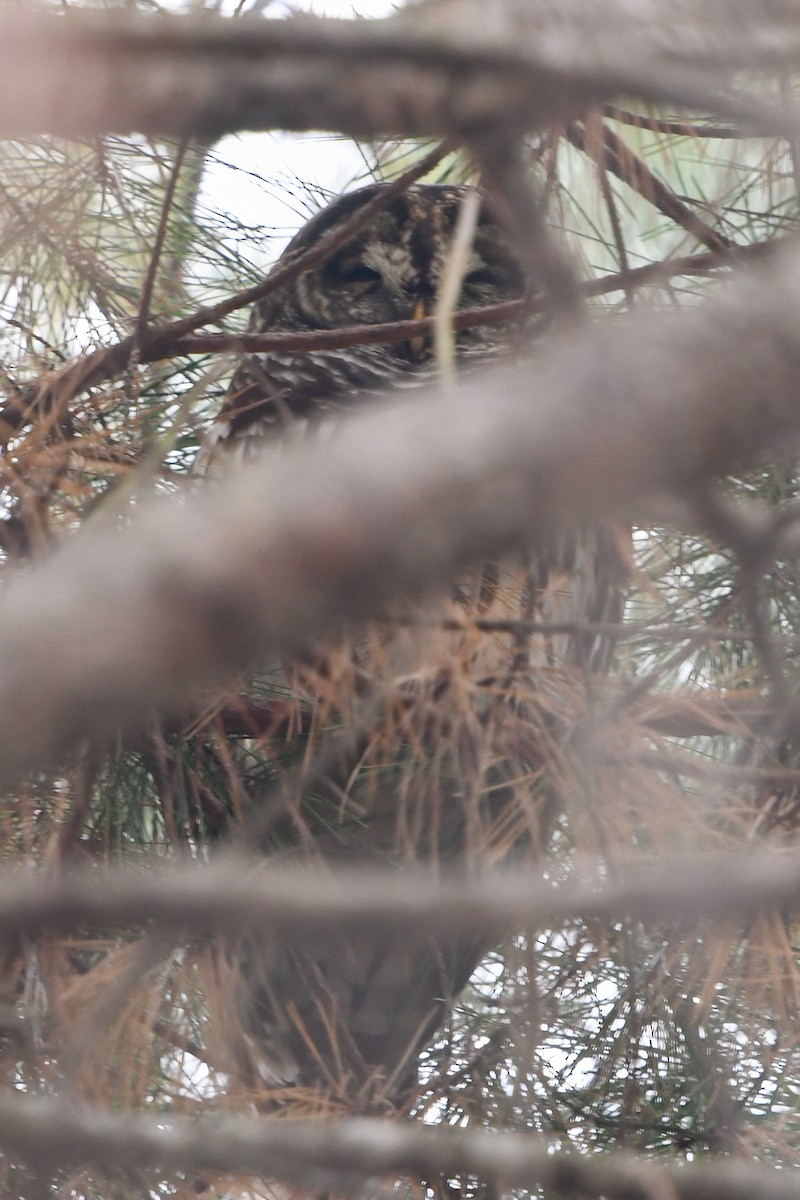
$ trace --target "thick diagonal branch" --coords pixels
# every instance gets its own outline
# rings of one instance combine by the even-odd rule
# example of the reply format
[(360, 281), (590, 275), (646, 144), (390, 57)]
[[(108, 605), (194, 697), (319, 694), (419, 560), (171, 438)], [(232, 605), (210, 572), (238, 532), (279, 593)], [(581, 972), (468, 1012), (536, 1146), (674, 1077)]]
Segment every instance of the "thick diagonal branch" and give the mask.
[(788, 253), (782, 264), (740, 283), (714, 302), (673, 317), (643, 312), (613, 329), (588, 329), (559, 341), (527, 364), (474, 378), (453, 398), (426, 397), (354, 420), (336, 438), (267, 454), (256, 467), (196, 498), (158, 503), (132, 514), (131, 527), (86, 529), (47, 565), (11, 585), (0, 607), (0, 757), (5, 777), (91, 733), (99, 737), (159, 706), (178, 705), (195, 685), (213, 682), (304, 638), (385, 609), (391, 598), (451, 580), (461, 563), (522, 541), (534, 547), (601, 514), (646, 515), (648, 498), (672, 492), (683, 500), (715, 476), (754, 462), (760, 454), (799, 440), (800, 255)]

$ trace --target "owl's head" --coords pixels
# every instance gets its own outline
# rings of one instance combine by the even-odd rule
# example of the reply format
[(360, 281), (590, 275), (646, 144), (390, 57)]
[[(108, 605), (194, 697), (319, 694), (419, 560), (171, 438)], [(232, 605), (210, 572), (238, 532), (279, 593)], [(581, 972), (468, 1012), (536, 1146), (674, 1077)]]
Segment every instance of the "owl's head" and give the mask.
[[(358, 233), (320, 264), (266, 295), (252, 310), (250, 328), (254, 332), (297, 332), (401, 321), (432, 313), (452, 244), (460, 207), (470, 189), (458, 186), (413, 185), (387, 202)], [(244, 356), (238, 365), (216, 426), (218, 443), (242, 433), (264, 434), (284, 427), (292, 418), (315, 419), (329, 410), (349, 408), (396, 385), (414, 384), (435, 368), (431, 341), (352, 346), (327, 351), (273, 351)], [(460, 308), (478, 307), (522, 297), (525, 288), (522, 269), (511, 245), (483, 198), (458, 303)], [(311, 219), (291, 242), (281, 258), (311, 249), (328, 233), (334, 231), (387, 188), (378, 183), (340, 197)], [(480, 360), (505, 348), (509, 330), (485, 326), (459, 331), (456, 340), (457, 361)]]
[[(316, 320), (320, 327), (405, 320), (433, 310), (452, 243), (458, 214), (468, 188), (449, 185), (414, 185), (393, 199), (349, 242), (323, 265), (302, 275), (295, 286), (298, 306), (309, 321)], [(475, 307), (520, 297), (525, 287), (519, 260), (483, 199), (459, 298), (459, 308)], [(301, 251), (314, 245), (319, 238), (351, 218), (387, 186), (378, 183), (342, 197), (314, 217), (290, 244), (289, 251)]]

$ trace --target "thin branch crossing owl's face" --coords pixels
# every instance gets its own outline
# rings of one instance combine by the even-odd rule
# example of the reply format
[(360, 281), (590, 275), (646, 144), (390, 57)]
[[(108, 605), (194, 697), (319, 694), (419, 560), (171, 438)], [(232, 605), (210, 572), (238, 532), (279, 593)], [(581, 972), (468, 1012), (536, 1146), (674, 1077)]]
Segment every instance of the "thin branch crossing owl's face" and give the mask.
[[(253, 307), (250, 332), (297, 332), (401, 321), (433, 313), (461, 205), (469, 187), (414, 185), (390, 201), (356, 236), (317, 268), (309, 270)], [(415, 383), (434, 368), (432, 345), (427, 341), (298, 353), (271, 352), (244, 357), (237, 368), (220, 417), (227, 426), (221, 437), (283, 424), (287, 416), (308, 418), (329, 409), (345, 408), (360, 398), (396, 384)], [(480, 210), (457, 307), (472, 308), (519, 298), (525, 287), (518, 259), (484, 200)], [(309, 250), (320, 238), (347, 221), (386, 187), (378, 183), (339, 198), (309, 221), (287, 248), (286, 254)], [(456, 343), (457, 359), (490, 356), (507, 343), (508, 332), (496, 327), (479, 327), (459, 332)]]

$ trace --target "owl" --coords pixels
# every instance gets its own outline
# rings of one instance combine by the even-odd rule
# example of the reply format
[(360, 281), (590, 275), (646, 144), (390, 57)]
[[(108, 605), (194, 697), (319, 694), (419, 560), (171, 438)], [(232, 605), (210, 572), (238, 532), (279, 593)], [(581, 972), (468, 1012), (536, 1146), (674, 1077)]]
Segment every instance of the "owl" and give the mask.
[[(260, 841), (265, 868), (285, 860), (310, 873), (366, 865), (387, 871), (447, 869), (480, 873), (517, 857), (538, 858), (546, 848), (564, 774), (563, 747), (578, 676), (605, 668), (609, 647), (594, 637), (531, 634), (532, 622), (616, 621), (621, 604), (620, 559), (611, 532), (594, 529), (531, 557), (525, 549), (465, 572), (442, 598), (421, 609), (400, 601), (394, 618), (357, 631), (349, 639), (305, 649), (286, 668), (286, 683), (314, 709), (312, 741), (297, 749), (309, 762), (321, 764)], [(280, 1087), (320, 1089), (363, 1108), (406, 1102), (416, 1086), (418, 1058), (433, 1039), (488, 946), (468, 936), (434, 937), (419, 929), (391, 937), (336, 929), (303, 944), (276, 945), (250, 933), (240, 948), (238, 1009), (248, 1054), (260, 1079)], [(254, 306), (249, 330), (277, 333), (402, 321), (430, 314), (435, 306), (466, 187), (416, 185), (392, 197), (344, 246)], [(271, 351), (242, 357), (210, 437), (211, 457), (282, 438), (312, 435), (353, 408), (384, 403), (402, 387), (412, 403), (434, 385), (437, 365), (430, 341), (417, 338), (406, 342), (309, 352)], [(470, 308), (521, 298), (527, 288), (520, 261), (486, 200), (482, 197), (458, 304)], [(377, 183), (336, 200), (309, 221), (286, 250), (292, 255), (312, 248), (386, 189)], [(456, 367), (471, 371), (510, 351), (519, 329), (506, 325), (469, 328), (455, 335)]]
[[(290, 333), (419, 319), (433, 312), (459, 212), (468, 188), (449, 185), (415, 185), (392, 199), (360, 232), (319, 267), (305, 272), (293, 283), (270, 294), (252, 308), (248, 333)], [(264, 438), (302, 429), (403, 386), (417, 386), (436, 372), (430, 339), (416, 338), (409, 341), (383, 345), (357, 345), (332, 351), (257, 354), (245, 356), (237, 367), (218, 419), (211, 431), (208, 446), (239, 450), (246, 434), (260, 443)], [(516, 255), (484, 200), (479, 215), (460, 295), (459, 308), (472, 308), (521, 298), (526, 286)], [(343, 196), (313, 217), (290, 243), (280, 261), (313, 248), (324, 235), (334, 232), (387, 188), (378, 183)], [(507, 346), (510, 332), (484, 325), (457, 333), (457, 352), (460, 364), (484, 362)]]

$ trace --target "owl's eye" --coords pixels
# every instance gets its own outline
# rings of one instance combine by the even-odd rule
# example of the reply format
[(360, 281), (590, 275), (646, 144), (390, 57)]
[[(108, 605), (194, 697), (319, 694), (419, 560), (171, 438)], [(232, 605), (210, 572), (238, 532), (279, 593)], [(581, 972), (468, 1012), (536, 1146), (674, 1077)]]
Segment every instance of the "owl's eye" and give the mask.
[(383, 281), (380, 273), (371, 268), (362, 261), (357, 259), (349, 262), (340, 262), (331, 264), (332, 272), (338, 280), (350, 284), (357, 284), (366, 290), (380, 286)]
[(517, 291), (521, 292), (523, 288), (523, 283), (520, 271), (515, 264), (504, 264), (491, 266), (484, 265), (468, 273), (465, 280), (466, 286), (489, 286), (498, 290)]

